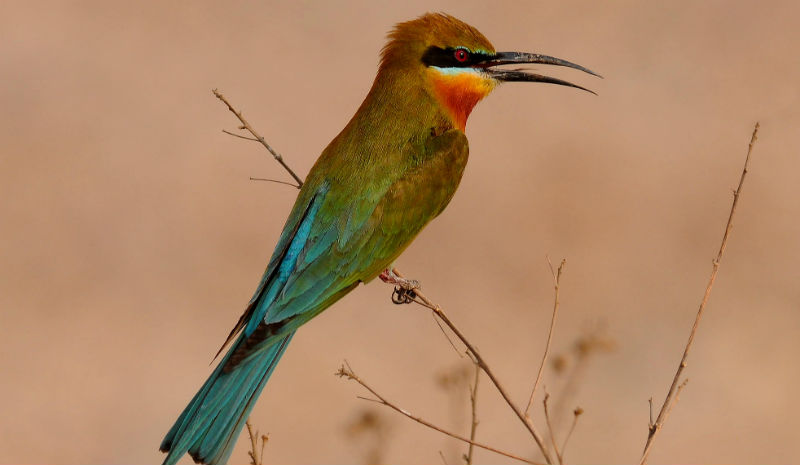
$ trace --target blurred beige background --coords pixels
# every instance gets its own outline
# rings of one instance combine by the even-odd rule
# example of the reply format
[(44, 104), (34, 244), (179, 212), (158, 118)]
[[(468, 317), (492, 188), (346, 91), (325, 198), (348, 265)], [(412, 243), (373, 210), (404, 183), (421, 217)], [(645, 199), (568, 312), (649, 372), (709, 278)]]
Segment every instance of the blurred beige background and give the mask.
[[(717, 249), (754, 121), (761, 120), (762, 130), (729, 247), (687, 370), (690, 381), (656, 445), (651, 463), (792, 463), (797, 440), (800, 279), (800, 161), (800, 33), (797, 1), (682, 2), (422, 1), (394, 2), (12, 2), (0, 17), (0, 407), (0, 462), (64, 464), (161, 463), (158, 442), (210, 371), (208, 363), (252, 294), (296, 192), (289, 187), (248, 181), (249, 175), (289, 179), (259, 146), (222, 134), (237, 121), (210, 93), (218, 86), (302, 175), (356, 109), (371, 84), (385, 33), (396, 23), (429, 11), (447, 11), (478, 27), (499, 49), (541, 52), (571, 60), (603, 73), (603, 81), (570, 70), (538, 69), (595, 89), (600, 97), (556, 86), (509, 83), (476, 108), (468, 125), (472, 157), (459, 192), (445, 214), (432, 224), (397, 263), (404, 272), (414, 276), (477, 344), (518, 401), (526, 400), (543, 348), (553, 295), (545, 257), (569, 259), (562, 286), (562, 307), (553, 350), (568, 355), (577, 338), (597, 329), (617, 347), (584, 363), (573, 388), (564, 389), (565, 377), (548, 369), (544, 383), (556, 401), (585, 408), (566, 457), (574, 464), (634, 463), (645, 441), (649, 398), (662, 399), (678, 361)], [(365, 411), (374, 411), (387, 432), (378, 446), (386, 464), (440, 463), (439, 450), (455, 465), (463, 446), (355, 396), (365, 394), (357, 385), (332, 376), (343, 359), (385, 396), (437, 423), (467, 434), (468, 408), (464, 385), (445, 392), (436, 379), (462, 365), (425, 310), (391, 305), (388, 286), (373, 283), (355, 292), (299, 332), (253, 413), (254, 424), (272, 435), (265, 456), (267, 464), (362, 463), (375, 442), (356, 425)], [(484, 378), (479, 399), (479, 440), (534, 457), (533, 443)], [(240, 441), (231, 463), (246, 464), (246, 441)], [(478, 450), (477, 464), (511, 462)]]

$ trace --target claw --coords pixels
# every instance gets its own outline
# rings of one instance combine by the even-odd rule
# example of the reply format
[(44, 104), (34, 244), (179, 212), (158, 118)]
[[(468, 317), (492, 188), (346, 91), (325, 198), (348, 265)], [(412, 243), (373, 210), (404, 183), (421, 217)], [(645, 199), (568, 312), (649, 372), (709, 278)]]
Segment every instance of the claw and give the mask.
[(393, 303), (399, 305), (412, 303), (416, 297), (416, 292), (412, 289), (407, 289), (400, 287), (395, 287), (391, 298)]
[(395, 285), (391, 299), (394, 304), (408, 304), (413, 302), (417, 296), (415, 292), (416, 289), (421, 289), (421, 283), (417, 280), (403, 278), (394, 273), (391, 268), (387, 268), (378, 276), (383, 282)]

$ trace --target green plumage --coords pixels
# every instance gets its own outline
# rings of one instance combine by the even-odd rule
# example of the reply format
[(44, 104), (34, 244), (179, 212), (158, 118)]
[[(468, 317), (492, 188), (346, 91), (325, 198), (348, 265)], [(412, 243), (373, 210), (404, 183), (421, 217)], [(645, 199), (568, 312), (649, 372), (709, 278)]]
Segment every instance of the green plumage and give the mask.
[(496, 69), (502, 65), (534, 63), (566, 66), (597, 75), (584, 67), (554, 57), (522, 52), (498, 52), (478, 30), (446, 14), (427, 14), (411, 21), (398, 24), (389, 36), (374, 84), (353, 118), (320, 155), (299, 194), (257, 290), (223, 346), (231, 344), (229, 350), (164, 438), (159, 449), (168, 453), (163, 465), (173, 465), (187, 452), (198, 462), (214, 465), (224, 465), (249, 414), (296, 330), (360, 284), (374, 279), (404, 251), (427, 223), (440, 214), (450, 201), (462, 177), (468, 157), (468, 143), (463, 131), (472, 108), (503, 81), (542, 82), (587, 89), (565, 81), (521, 70)]
[[(453, 112), (438, 101), (428, 71), (419, 61), (429, 38), (423, 22), (431, 19), (427, 16), (398, 26), (393, 35), (372, 88), (354, 117), (321, 154), (304, 183), (261, 281), (251, 301), (225, 343), (234, 342), (202, 388), (191, 401), (162, 442), (160, 450), (168, 452), (164, 465), (173, 465), (187, 451), (197, 462), (224, 465), (256, 400), (296, 330), (360, 284), (369, 282), (390, 266), (426, 224), (442, 212), (451, 199), (461, 179), (469, 155), (466, 136), (453, 119)], [(490, 48), (490, 44), (474, 30), (450, 17), (434, 16), (456, 30), (458, 41), (472, 40), (467, 46)]]

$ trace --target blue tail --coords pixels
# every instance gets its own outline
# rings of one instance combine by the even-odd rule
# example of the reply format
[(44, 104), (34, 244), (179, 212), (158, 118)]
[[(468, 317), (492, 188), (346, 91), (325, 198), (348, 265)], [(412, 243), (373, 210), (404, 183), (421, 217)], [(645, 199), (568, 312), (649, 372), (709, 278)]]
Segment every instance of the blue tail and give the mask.
[(262, 349), (251, 353), (243, 360), (230, 364), (234, 366), (228, 372), (225, 368), (232, 356), (242, 344), (247, 343), (244, 333), (239, 337), (199, 391), (194, 397), (167, 434), (160, 446), (160, 451), (169, 452), (162, 465), (174, 465), (187, 451), (196, 462), (212, 465), (224, 465), (231, 454), (238, 437), (257, 399), (291, 339), (294, 333), (278, 338), (274, 343), (262, 343)]

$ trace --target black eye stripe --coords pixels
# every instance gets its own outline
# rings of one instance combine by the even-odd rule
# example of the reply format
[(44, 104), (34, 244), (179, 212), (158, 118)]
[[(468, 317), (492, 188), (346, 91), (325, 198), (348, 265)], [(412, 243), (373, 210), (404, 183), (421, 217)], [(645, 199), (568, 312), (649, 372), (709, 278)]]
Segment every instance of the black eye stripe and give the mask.
[[(426, 66), (433, 66), (445, 68), (448, 67), (469, 67), (474, 66), (491, 58), (491, 56), (484, 53), (476, 52), (472, 52), (463, 48), (442, 48), (431, 45), (423, 55), (421, 61)], [(467, 53), (466, 59), (459, 61), (455, 55), (457, 50), (462, 50)]]

